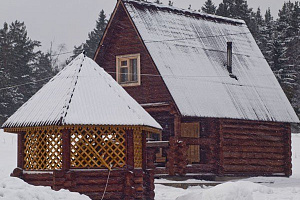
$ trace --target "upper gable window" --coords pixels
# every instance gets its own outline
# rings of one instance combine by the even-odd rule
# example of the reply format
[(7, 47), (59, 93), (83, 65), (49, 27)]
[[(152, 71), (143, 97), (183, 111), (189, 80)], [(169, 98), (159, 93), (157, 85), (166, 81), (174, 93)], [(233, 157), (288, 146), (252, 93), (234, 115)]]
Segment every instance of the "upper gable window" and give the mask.
[(140, 85), (140, 54), (130, 54), (132, 55), (127, 55), (117, 56), (116, 59), (117, 67), (116, 65), (117, 77), (117, 82), (123, 86), (135, 86)]

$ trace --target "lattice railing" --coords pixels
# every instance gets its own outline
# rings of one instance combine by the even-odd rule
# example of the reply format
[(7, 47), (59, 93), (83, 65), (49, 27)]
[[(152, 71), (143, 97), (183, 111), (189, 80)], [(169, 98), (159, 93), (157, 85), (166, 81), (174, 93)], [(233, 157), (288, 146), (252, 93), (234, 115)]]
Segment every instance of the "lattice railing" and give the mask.
[(57, 129), (51, 129), (42, 128), (38, 129), (32, 130), (27, 130), (24, 136), (24, 170), (48, 170), (61, 169), (62, 165), (62, 139), (60, 131)]
[(125, 131), (123, 128), (113, 127), (88, 127), (83, 126), (81, 127), (75, 127), (71, 129), (71, 168), (110, 168), (123, 167), (126, 163), (126, 150)]
[(143, 148), (142, 139), (142, 131), (138, 130), (134, 130), (133, 132), (134, 146), (134, 168), (142, 168), (143, 159), (142, 154), (142, 146)]

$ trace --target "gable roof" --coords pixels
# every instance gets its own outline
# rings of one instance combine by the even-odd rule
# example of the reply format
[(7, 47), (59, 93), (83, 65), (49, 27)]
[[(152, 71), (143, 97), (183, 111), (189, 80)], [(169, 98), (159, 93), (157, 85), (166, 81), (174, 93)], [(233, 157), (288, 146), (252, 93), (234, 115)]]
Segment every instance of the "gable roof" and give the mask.
[[(129, 16), (136, 28), (169, 90), (182, 116), (228, 118), (267, 121), (290, 122), (299, 122), (298, 118), (264, 57), (251, 34), (244, 21), (215, 16), (156, 4), (131, 0), (121, 0)], [(226, 67), (227, 55), (226, 49), (227, 42), (233, 42), (233, 73), (237, 76), (238, 80), (231, 78)]]
[(58, 125), (142, 125), (161, 129), (161, 127), (134, 99), (107, 73), (91, 59), (82, 54), (75, 58), (72, 62), (54, 77), (45, 85), (31, 98), (10, 117), (3, 125), (4, 128), (15, 127)]

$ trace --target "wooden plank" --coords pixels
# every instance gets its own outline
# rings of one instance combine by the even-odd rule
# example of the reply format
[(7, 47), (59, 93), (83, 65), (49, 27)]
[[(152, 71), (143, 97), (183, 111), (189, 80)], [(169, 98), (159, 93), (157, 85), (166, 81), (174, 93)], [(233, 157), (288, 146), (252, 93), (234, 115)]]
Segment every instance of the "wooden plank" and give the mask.
[(227, 133), (223, 135), (224, 139), (228, 139), (245, 140), (254, 140), (271, 141), (278, 142), (282, 141), (283, 138), (282, 137), (268, 136), (259, 136), (258, 138), (258, 136), (254, 134), (250, 135), (245, 134), (241, 135), (237, 134), (231, 134)]
[(70, 155), (70, 146), (71, 148), (70, 139), (70, 134), (71, 130), (69, 129), (64, 129), (61, 131), (62, 137), (62, 170), (69, 170), (70, 168), (70, 164), (71, 160)]
[(265, 135), (269, 136), (282, 137), (286, 134), (284, 130), (275, 130), (277, 131), (271, 130), (261, 130), (251, 129), (247, 129), (241, 126), (242, 127), (230, 128), (224, 128), (223, 130), (224, 134), (234, 134), (247, 135), (251, 134), (250, 135), (266, 136)]
[(198, 145), (213, 146), (217, 145), (216, 139), (214, 138), (187, 138), (181, 137), (180, 140), (184, 141), (188, 145)]
[(24, 167), (24, 135), (27, 133), (25, 132), (19, 132), (17, 138), (18, 136), (18, 150), (17, 165), (18, 168), (23, 169)]
[(126, 150), (127, 148), (126, 163), (127, 169), (133, 169), (134, 167), (134, 145), (133, 134), (133, 130), (126, 130), (126, 141), (127, 145)]
[(275, 153), (281, 153), (285, 152), (285, 149), (282, 147), (264, 147), (246, 146), (241, 147), (237, 146), (223, 146), (223, 151), (226, 152), (256, 152)]
[(261, 174), (265, 172), (274, 173), (284, 173), (284, 167), (279, 167), (261, 166), (256, 166), (246, 165), (248, 166), (242, 165), (224, 165), (224, 171), (228, 173), (228, 172), (235, 173), (243, 172)]
[(292, 159), (291, 142), (291, 130), (290, 123), (289, 125), (286, 129), (286, 154), (285, 152), (286, 157), (285, 174), (287, 176), (291, 176), (292, 174)]
[(213, 164), (194, 164), (192, 165), (187, 165), (186, 169), (186, 173), (201, 173), (208, 172), (212, 173), (215, 172), (216, 168), (217, 167)]
[(246, 159), (256, 158), (263, 159), (274, 159), (272, 160), (284, 159), (285, 157), (285, 155), (283, 154), (278, 154), (274, 153), (270, 154), (271, 153), (255, 152), (256, 153), (250, 152), (224, 152), (224, 158), (227, 159), (233, 158)]
[(225, 159), (224, 162), (225, 165), (251, 165), (268, 166), (284, 166), (285, 164), (285, 160), (279, 160), (261, 159)]
[(224, 146), (250, 146), (267, 147), (283, 147), (287, 145), (282, 142), (284, 141), (269, 142), (271, 141), (265, 141), (250, 139), (252, 140), (239, 140), (229, 139), (225, 138), (223, 142)]

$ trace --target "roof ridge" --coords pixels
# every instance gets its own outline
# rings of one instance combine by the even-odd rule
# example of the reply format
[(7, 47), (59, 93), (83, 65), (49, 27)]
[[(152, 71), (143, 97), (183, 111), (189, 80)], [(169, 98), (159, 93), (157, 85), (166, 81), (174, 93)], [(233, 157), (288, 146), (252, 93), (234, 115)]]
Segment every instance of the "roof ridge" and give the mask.
[(196, 15), (205, 18), (210, 19), (214, 20), (212, 19), (228, 22), (238, 24), (246, 24), (244, 20), (239, 19), (235, 19), (221, 16), (211, 14), (207, 14), (205, 13), (182, 8), (171, 6), (160, 4), (155, 3), (153, 2), (149, 2), (134, 0), (122, 0), (120, 1), (131, 3), (135, 3), (140, 5), (152, 7), (151, 6), (158, 8), (163, 9), (174, 11), (182, 13), (187, 13), (191, 15)]
[(64, 104), (62, 113), (61, 114), (60, 120), (60, 124), (63, 124), (68, 112), (69, 107), (73, 97), (74, 92), (76, 88), (76, 86), (78, 82), (79, 76), (79, 72), (80, 74), (83, 64), (83, 63), (85, 60), (86, 56), (82, 53), (81, 53), (83, 57), (82, 56), (82, 61), (80, 65), (79, 69), (77, 73), (75, 82), (72, 88), (70, 88), (71, 92), (69, 100), (68, 99), (67, 97), (65, 103), (66, 104)]

